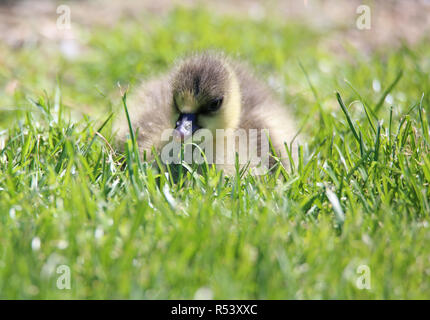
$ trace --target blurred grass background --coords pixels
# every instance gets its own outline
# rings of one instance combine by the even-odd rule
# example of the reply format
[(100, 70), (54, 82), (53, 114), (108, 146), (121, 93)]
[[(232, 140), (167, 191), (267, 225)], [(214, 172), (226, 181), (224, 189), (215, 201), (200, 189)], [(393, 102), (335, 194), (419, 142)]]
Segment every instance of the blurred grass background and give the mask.
[[(429, 135), (426, 112), (429, 104), (429, 78), (428, 5), (418, 0), (405, 12), (400, 1), (368, 2), (372, 10), (372, 29), (360, 31), (355, 27), (357, 0), (341, 8), (331, 1), (309, 1), (285, 7), (282, 2), (241, 1), (232, 6), (225, 2), (187, 2), (183, 5), (162, 1), (155, 7), (130, 0), (122, 12), (120, 2), (70, 1), (72, 29), (64, 31), (56, 29), (57, 1), (30, 2), (26, 1), (1, 6), (0, 59), (0, 197), (0, 298), (194, 298), (210, 297), (222, 299), (265, 298), (283, 299), (358, 298), (430, 298), (430, 258), (429, 204), (430, 158), (428, 152)], [(249, 63), (289, 107), (302, 128), (301, 156), (294, 168), (281, 168), (275, 176), (223, 179), (215, 170), (200, 176), (188, 172), (178, 184), (152, 169), (149, 164), (127, 160), (128, 170), (122, 170), (119, 157), (96, 132), (113, 142), (110, 122), (99, 130), (111, 112), (122, 112), (118, 82), (132, 92), (140, 80), (165, 71), (178, 57), (203, 49), (218, 49)], [(64, 264), (71, 268), (72, 290), (57, 289), (57, 266)], [(370, 266), (372, 290), (359, 290), (356, 285), (358, 265)], [(334, 92), (339, 91), (347, 111), (342, 110)], [(391, 27), (402, 11), (403, 26)]]

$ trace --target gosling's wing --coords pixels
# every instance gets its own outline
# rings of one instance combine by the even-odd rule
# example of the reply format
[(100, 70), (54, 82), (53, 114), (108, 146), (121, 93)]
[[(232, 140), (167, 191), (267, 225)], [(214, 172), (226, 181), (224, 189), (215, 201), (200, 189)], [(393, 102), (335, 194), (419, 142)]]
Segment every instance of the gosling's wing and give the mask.
[[(250, 146), (257, 146), (257, 152), (259, 155), (266, 150), (271, 148), (262, 144), (263, 142), (267, 142), (267, 134), (277, 155), (285, 165), (290, 161), (285, 147), (285, 143), (290, 149), (290, 144), (297, 133), (295, 122), (291, 115), (287, 111), (286, 107), (272, 101), (272, 102), (267, 101), (267, 102), (256, 106), (249, 111), (246, 115), (241, 118), (240, 128), (245, 130), (247, 133), (251, 129), (257, 129), (256, 136), (248, 134), (249, 139), (258, 139), (255, 141), (250, 141), (248, 142)], [(290, 151), (294, 160), (296, 159), (297, 153), (296, 143), (293, 143)], [(274, 165), (275, 163), (274, 159), (270, 157), (270, 166)]]
[[(288, 163), (288, 156), (284, 144), (290, 145), (297, 133), (296, 123), (292, 114), (287, 107), (281, 104), (272, 93), (265, 83), (261, 82), (244, 64), (235, 62), (234, 68), (239, 79), (242, 97), (242, 107), (240, 127), (246, 130), (251, 129), (268, 129), (270, 140), (276, 152), (282, 159), (284, 163)], [(293, 144), (291, 152), (294, 160), (297, 155), (296, 144)], [(258, 147), (260, 151), (261, 137), (259, 134), (258, 139)]]
[(296, 121), (288, 110), (286, 106), (285, 106), (275, 102), (269, 105), (262, 105), (261, 107), (268, 111), (263, 114), (262, 112), (260, 115), (263, 126), (267, 128), (268, 130), (271, 142), (277, 154), (284, 163), (289, 163), (288, 156), (285, 145), (292, 149), (290, 151), (293, 159), (297, 160), (297, 143), (292, 143), (298, 132), (296, 125)]
[[(168, 130), (173, 128), (174, 121), (173, 116), (174, 111), (171, 104), (172, 100), (172, 92), (168, 76), (164, 76), (159, 78), (149, 80), (143, 83), (138, 87), (134, 89), (127, 100), (127, 105), (133, 130), (135, 133), (138, 128), (137, 142), (139, 149), (143, 154), (144, 150), (149, 155), (153, 146), (156, 150), (160, 150), (164, 143), (160, 138), (164, 130)], [(120, 144), (124, 143), (129, 135), (129, 129), (127, 120), (124, 112), (122, 109), (117, 121), (114, 126), (114, 131), (117, 131), (117, 139)]]

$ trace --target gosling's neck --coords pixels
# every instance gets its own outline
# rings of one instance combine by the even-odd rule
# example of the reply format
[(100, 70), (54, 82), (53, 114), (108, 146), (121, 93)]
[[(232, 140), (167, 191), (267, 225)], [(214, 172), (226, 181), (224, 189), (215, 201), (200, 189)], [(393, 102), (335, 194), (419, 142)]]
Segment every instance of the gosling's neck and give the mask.
[(228, 87), (227, 92), (226, 98), (225, 105), (223, 109), (224, 115), (223, 113), (224, 119), (224, 129), (235, 129), (239, 127), (241, 111), (242, 106), (241, 105), (241, 97), (240, 86), (236, 75), (229, 65), (225, 65), (229, 73)]

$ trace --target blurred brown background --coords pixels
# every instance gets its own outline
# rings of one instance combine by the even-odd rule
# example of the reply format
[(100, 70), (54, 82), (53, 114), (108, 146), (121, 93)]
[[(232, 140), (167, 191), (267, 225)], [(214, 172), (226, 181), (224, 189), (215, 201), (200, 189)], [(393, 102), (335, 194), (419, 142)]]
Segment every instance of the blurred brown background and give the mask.
[[(127, 1), (115, 0), (85, 0), (65, 1), (43, 0), (1, 0), (0, 5), (0, 42), (13, 47), (38, 44), (48, 41), (58, 41), (60, 37), (71, 36), (58, 33), (56, 29), (57, 7), (61, 4), (66, 4), (70, 6), (72, 15), (72, 21), (74, 28), (90, 28), (95, 25), (113, 26), (119, 19), (138, 17), (143, 13), (149, 13), (155, 15), (165, 15), (177, 5), (189, 7), (198, 6), (204, 6), (210, 8), (211, 12), (235, 16), (246, 16), (257, 20), (267, 18), (305, 23), (313, 28), (331, 30), (330, 36), (327, 40), (334, 51), (343, 50), (336, 44), (343, 40), (360, 50), (367, 51), (382, 46), (394, 47), (405, 41), (411, 45), (430, 32), (430, 0), (394, 1), (365, 1), (303, 0), (289, 1), (271, 0), (267, 1), (247, 0), (230, 1), (226, 0), (188, 0), (182, 1), (154, 0), (131, 0)], [(368, 5), (371, 9), (371, 29), (362, 34), (354, 25), (357, 18), (357, 7), (362, 4)]]

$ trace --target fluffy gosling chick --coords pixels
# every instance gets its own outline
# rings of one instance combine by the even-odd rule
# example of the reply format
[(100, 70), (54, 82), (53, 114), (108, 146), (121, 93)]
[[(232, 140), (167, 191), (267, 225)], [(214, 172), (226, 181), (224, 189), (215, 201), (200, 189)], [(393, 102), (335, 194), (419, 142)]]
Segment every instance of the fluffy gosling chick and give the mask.
[[(137, 140), (140, 151), (150, 155), (153, 147), (159, 152), (167, 142), (161, 139), (161, 133), (165, 130), (173, 130), (173, 135), (180, 139), (185, 140), (193, 135), (198, 128), (209, 129), (213, 137), (213, 162), (230, 174), (234, 172), (234, 165), (225, 160), (227, 150), (226, 135), (221, 140), (216, 134), (216, 129), (225, 129), (228, 134), (234, 137), (239, 130), (249, 133), (249, 129), (257, 129), (257, 135), (251, 139), (256, 139), (257, 150), (260, 150), (263, 135), (268, 136), (277, 155), (285, 163), (289, 160), (283, 143), (290, 144), (296, 134), (295, 123), (287, 108), (278, 102), (265, 85), (254, 77), (250, 71), (242, 64), (232, 60), (220, 54), (204, 53), (194, 55), (183, 60), (176, 65), (170, 73), (157, 78), (148, 80), (141, 85), (128, 101), (128, 107), (133, 129), (139, 132)], [(128, 133), (128, 126), (125, 116), (121, 116), (114, 126), (119, 142), (124, 142)], [(242, 152), (240, 141), (235, 147), (235, 152), (239, 153), (243, 163), (251, 159), (248, 151)], [(270, 166), (276, 162), (270, 157)], [(296, 153), (294, 146), (292, 152), (294, 157)], [(250, 146), (250, 140), (245, 143)], [(260, 131), (267, 128), (267, 132)], [(261, 156), (260, 151), (256, 153)]]

